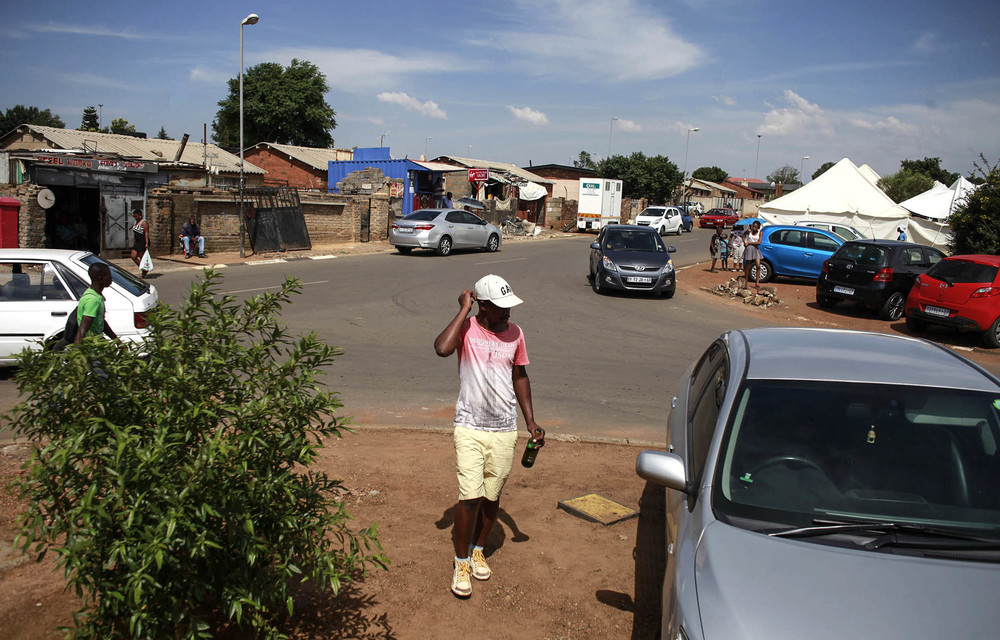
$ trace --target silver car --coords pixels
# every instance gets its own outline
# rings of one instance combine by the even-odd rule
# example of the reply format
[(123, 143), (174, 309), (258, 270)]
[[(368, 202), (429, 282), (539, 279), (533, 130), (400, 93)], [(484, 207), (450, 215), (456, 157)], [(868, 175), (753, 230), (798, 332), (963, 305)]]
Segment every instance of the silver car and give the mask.
[(685, 373), (669, 419), (668, 452), (644, 451), (635, 465), (639, 476), (668, 487), (662, 638), (692, 640), (894, 638), (995, 638), (1000, 628), (1000, 457), (1000, 380), (977, 365), (938, 345), (904, 336), (822, 329), (766, 328), (725, 332)]
[(798, 221), (793, 224), (800, 226), (806, 226), (826, 230), (836, 234), (848, 241), (863, 239), (867, 237), (857, 229), (851, 226), (837, 223), (818, 221)]
[(420, 209), (393, 222), (389, 237), (390, 243), (402, 254), (407, 254), (415, 248), (430, 249), (443, 256), (449, 255), (453, 249), (475, 248), (493, 252), (500, 250), (502, 231), (496, 226), (468, 211), (452, 209)]

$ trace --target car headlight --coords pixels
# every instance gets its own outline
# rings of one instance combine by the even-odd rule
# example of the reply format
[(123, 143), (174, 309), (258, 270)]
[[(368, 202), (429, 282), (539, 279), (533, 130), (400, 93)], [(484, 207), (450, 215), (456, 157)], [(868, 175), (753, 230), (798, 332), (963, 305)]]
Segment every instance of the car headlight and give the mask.
[(617, 272), (617, 268), (611, 259), (606, 256), (602, 256), (602, 263), (604, 268), (609, 271), (613, 271)]
[(670, 260), (664, 265), (663, 270), (663, 272), (670, 272), (674, 270), (674, 267), (672, 263), (672, 260)]

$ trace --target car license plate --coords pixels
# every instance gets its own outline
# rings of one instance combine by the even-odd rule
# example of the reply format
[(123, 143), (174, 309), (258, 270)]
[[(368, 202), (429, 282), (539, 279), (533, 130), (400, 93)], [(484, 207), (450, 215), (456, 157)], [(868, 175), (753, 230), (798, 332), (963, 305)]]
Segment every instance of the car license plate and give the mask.
[(396, 230), (400, 233), (405, 234), (412, 234), (413, 232), (413, 228), (409, 227), (400, 227)]
[(950, 311), (947, 309), (929, 305), (925, 307), (925, 312), (929, 315), (939, 317), (946, 318), (950, 316)]
[(631, 283), (652, 283), (652, 277), (646, 277), (630, 276), (626, 278), (626, 282)]
[(856, 289), (840, 286), (835, 286), (833, 289), (834, 292), (846, 295), (854, 295)]

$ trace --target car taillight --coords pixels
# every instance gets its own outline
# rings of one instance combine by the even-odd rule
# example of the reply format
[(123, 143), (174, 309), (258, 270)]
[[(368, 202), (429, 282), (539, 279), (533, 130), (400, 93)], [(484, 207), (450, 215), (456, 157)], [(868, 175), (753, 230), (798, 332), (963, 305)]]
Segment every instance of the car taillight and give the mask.
[(422, 231), (428, 231), (433, 229), (435, 227), (432, 225), (419, 225), (412, 227), (415, 229), (413, 230)]
[(873, 282), (891, 282), (893, 277), (893, 272), (892, 268), (886, 267), (877, 272), (873, 278)]
[(398, 229), (399, 227), (400, 226), (396, 223), (393, 223), (391, 226), (392, 229)]
[(978, 289), (971, 294), (970, 298), (983, 298), (992, 297), (1000, 294), (1000, 287), (983, 287)]
[(821, 272), (822, 275), (828, 275), (829, 267), (828, 265), (829, 261), (825, 260), (822, 265)]
[(148, 320), (145, 312), (134, 312), (134, 324), (135, 328), (140, 329), (148, 327)]

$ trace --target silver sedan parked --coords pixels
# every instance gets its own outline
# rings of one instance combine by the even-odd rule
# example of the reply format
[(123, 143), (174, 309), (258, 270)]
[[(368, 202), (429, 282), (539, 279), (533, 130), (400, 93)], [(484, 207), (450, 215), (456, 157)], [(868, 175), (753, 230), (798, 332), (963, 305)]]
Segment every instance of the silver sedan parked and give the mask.
[(471, 248), (492, 251), (500, 250), (502, 231), (496, 226), (468, 211), (449, 209), (421, 209), (393, 222), (389, 240), (399, 253), (406, 254), (415, 248), (430, 249), (443, 256), (449, 255), (453, 249)]
[(1000, 490), (1000, 379), (944, 347), (904, 336), (822, 329), (764, 328), (724, 332), (684, 374), (668, 423), (668, 451), (643, 451), (636, 464), (639, 476), (668, 487), (662, 638), (695, 640), (893, 638), (921, 639), (997, 637), (1000, 624)]

